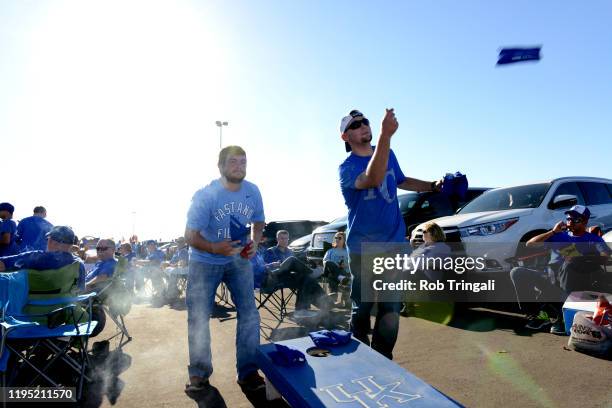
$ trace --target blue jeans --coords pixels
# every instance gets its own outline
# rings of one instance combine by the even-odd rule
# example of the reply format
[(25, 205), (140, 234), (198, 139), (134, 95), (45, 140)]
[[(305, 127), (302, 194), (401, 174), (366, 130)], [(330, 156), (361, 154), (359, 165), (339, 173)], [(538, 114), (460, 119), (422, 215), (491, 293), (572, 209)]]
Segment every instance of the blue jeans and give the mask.
[[(362, 301), (361, 293), (362, 279), (362, 273), (367, 274), (372, 274), (371, 270), (361, 271), (361, 256), (358, 254), (350, 254), (350, 269), (353, 276), (353, 281), (351, 291), (351, 298), (357, 307), (353, 309), (351, 323), (351, 331), (356, 338), (380, 353), (389, 359), (393, 358), (393, 349), (397, 339), (399, 327), (399, 313), (401, 309), (401, 302), (368, 302)], [(372, 332), (372, 341), (370, 342), (368, 334), (371, 327), (370, 317), (374, 304), (378, 305), (374, 328)], [(371, 287), (367, 290), (374, 291)]]
[(238, 379), (242, 380), (257, 369), (255, 357), (259, 343), (260, 317), (255, 305), (253, 275), (250, 261), (240, 258), (236, 258), (230, 263), (223, 265), (213, 265), (190, 260), (186, 299), (188, 315), (189, 375), (207, 378), (213, 373), (211, 352), (209, 318), (213, 310), (216, 291), (221, 282), (225, 283), (231, 293), (232, 300), (236, 307), (237, 315), (236, 352)]

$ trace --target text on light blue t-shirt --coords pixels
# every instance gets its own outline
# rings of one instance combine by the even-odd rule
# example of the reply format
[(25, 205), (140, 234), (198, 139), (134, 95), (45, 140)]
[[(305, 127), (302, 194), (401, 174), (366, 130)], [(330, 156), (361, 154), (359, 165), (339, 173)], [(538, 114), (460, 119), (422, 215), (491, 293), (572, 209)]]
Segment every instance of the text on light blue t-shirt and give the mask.
[[(220, 179), (216, 179), (204, 188), (197, 191), (193, 197), (187, 216), (187, 229), (199, 231), (203, 238), (210, 242), (220, 242), (231, 238), (230, 231), (230, 217), (234, 218), (243, 225), (251, 224), (255, 222), (265, 222), (265, 217), (261, 195), (256, 185), (245, 180), (241, 184), (240, 190), (234, 192), (227, 190), (223, 185)], [(189, 252), (190, 260), (211, 264), (222, 265), (232, 262), (232, 257), (209, 253), (192, 247)]]

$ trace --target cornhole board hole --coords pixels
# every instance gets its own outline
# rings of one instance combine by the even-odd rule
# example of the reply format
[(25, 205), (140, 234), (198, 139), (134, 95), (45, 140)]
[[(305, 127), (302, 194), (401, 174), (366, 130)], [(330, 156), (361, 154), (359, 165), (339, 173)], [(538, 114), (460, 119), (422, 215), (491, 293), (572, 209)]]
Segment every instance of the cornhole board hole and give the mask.
[(277, 343), (299, 350), (305, 354), (306, 363), (298, 366), (286, 367), (275, 364), (267, 354), (275, 349), (274, 344), (266, 344), (259, 347), (257, 355), (257, 363), (267, 379), (293, 408), (313, 407), (362, 408), (401, 407), (415, 408), (432, 407), (462, 407), (458, 403), (356, 339), (352, 339), (347, 345), (325, 349), (330, 353), (318, 352), (312, 349), (318, 349), (308, 336)]

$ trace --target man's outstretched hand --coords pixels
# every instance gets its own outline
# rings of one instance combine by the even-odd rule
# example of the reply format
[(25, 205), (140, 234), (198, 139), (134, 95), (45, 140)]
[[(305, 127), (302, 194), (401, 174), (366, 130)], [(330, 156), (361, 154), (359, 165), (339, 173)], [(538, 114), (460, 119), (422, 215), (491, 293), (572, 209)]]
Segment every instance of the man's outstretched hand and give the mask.
[(382, 122), (382, 129), (381, 134), (387, 137), (390, 137), (398, 130), (399, 124), (395, 115), (393, 107), (390, 109), (386, 109), (386, 112)]

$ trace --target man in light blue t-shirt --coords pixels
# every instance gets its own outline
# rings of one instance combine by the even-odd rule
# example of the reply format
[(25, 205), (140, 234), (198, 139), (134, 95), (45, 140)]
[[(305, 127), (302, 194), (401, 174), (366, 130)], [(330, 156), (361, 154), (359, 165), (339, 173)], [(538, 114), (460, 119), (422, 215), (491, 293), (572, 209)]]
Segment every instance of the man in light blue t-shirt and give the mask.
[[(190, 381), (185, 390), (189, 396), (196, 398), (213, 390), (208, 381), (213, 370), (211, 356), (209, 318), (214, 305), (215, 292), (220, 283), (224, 282), (232, 294), (237, 311), (237, 336), (236, 343), (238, 382), (245, 392), (255, 391), (264, 387), (264, 380), (258, 373), (255, 358), (259, 342), (259, 314), (256, 308), (253, 292), (253, 273), (249, 259), (254, 256), (263, 231), (265, 219), (261, 195), (256, 185), (245, 180), (246, 172), (246, 153), (240, 146), (227, 146), (220, 151), (218, 165), (221, 177), (195, 193), (188, 212), (185, 238), (190, 247), (188, 286), (186, 296), (188, 311), (189, 376)], [(250, 235), (247, 227), (251, 225)]]
[(17, 226), (16, 235), (16, 241), (20, 252), (23, 252), (33, 250), (45, 250), (47, 243), (46, 234), (54, 227), (51, 223), (45, 219), (47, 215), (45, 207), (38, 206), (33, 209), (33, 215), (22, 219)]
[[(404, 223), (397, 199), (397, 189), (416, 191), (429, 191), (439, 189), (441, 182), (427, 182), (405, 176), (400, 167), (394, 153), (390, 147), (391, 138), (399, 126), (393, 109), (387, 109), (382, 124), (382, 129), (376, 147), (371, 146), (372, 134), (369, 121), (360, 111), (354, 110), (342, 118), (340, 127), (341, 137), (345, 143), (346, 151), (351, 153), (339, 168), (341, 189), (348, 211), (347, 245), (350, 261), (350, 269), (354, 277), (351, 292), (351, 297), (358, 307), (352, 315), (351, 330), (355, 337), (390, 359), (398, 335), (400, 302), (378, 302), (378, 309), (371, 344), (368, 337), (370, 326), (370, 315), (374, 302), (362, 301), (362, 278), (366, 279), (366, 274), (372, 274), (371, 270), (361, 270), (361, 243), (404, 243), (406, 232)], [(373, 288), (364, 286), (364, 291), (373, 291)]]

